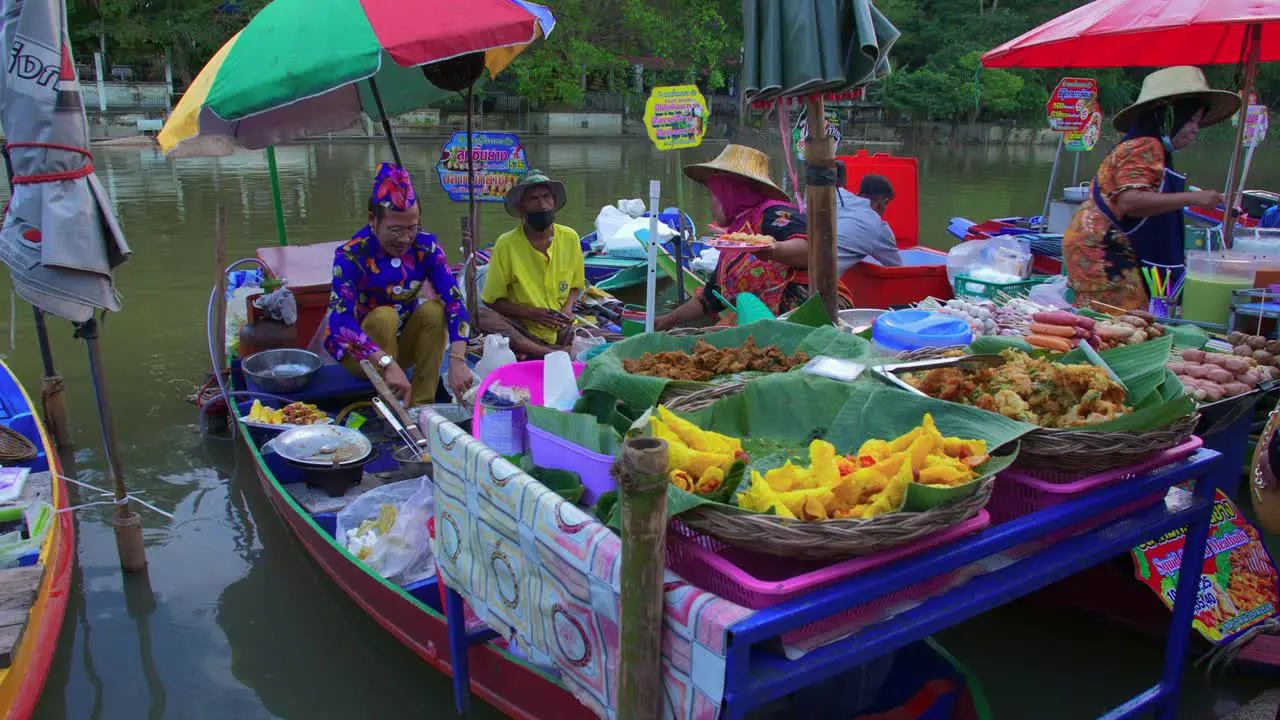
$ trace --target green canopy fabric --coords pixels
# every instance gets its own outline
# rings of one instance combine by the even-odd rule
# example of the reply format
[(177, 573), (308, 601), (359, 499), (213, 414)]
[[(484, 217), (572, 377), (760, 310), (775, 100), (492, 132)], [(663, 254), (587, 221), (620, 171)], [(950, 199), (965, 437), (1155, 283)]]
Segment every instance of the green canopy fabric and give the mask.
[(852, 90), (887, 76), (890, 71), (888, 52), (901, 34), (869, 0), (744, 0), (744, 90), (747, 101), (755, 103), (772, 101), (781, 98), (836, 93)]

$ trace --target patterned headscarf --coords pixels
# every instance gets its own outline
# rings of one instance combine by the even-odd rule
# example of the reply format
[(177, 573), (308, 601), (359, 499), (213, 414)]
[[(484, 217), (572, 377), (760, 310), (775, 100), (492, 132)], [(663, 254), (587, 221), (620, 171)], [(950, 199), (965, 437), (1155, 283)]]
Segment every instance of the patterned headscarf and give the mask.
[(373, 204), (399, 212), (403, 212), (416, 204), (416, 196), (409, 173), (404, 169), (392, 163), (382, 162), (373, 181), (372, 198)]
[(726, 227), (716, 229), (728, 232), (734, 232), (742, 230), (748, 218), (748, 214), (767, 199), (754, 188), (751, 183), (735, 176), (721, 174), (708, 177), (705, 184), (709, 192), (718, 199), (728, 221)]

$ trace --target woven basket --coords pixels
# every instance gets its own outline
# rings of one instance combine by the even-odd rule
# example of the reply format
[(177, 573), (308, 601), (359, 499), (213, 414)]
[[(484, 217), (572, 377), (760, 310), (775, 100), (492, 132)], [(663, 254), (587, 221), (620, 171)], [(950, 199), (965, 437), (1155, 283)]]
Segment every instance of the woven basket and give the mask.
[(771, 515), (728, 512), (704, 505), (680, 514), (679, 520), (693, 530), (731, 545), (752, 551), (787, 558), (820, 560), (850, 558), (896, 547), (959, 524), (973, 517), (986, 505), (993, 491), (995, 477), (981, 479), (975, 493), (966, 498), (923, 512), (894, 512), (867, 519), (840, 519), (810, 522)]
[[(1184, 443), (1194, 432), (1200, 415), (1194, 413), (1183, 417), (1164, 427), (1138, 432), (1101, 432), (1077, 429), (1038, 428), (1021, 437), (1021, 448), (1013, 467), (1026, 470), (1062, 470), (1065, 463), (1070, 463), (1071, 471), (1099, 473), (1135, 464), (1155, 454)], [(964, 349), (959, 347), (926, 348), (898, 355), (899, 360), (912, 361), (939, 358), (952, 351)]]
[(35, 445), (26, 437), (8, 427), (0, 426), (0, 463), (18, 463), (33, 460), (37, 455), (38, 451)]

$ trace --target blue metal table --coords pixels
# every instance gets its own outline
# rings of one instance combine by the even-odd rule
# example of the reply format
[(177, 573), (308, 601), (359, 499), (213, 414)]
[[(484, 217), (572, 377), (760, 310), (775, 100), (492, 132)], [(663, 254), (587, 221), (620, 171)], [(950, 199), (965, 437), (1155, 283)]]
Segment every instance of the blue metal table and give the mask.
[[(1175, 719), (1179, 689), (1186, 656), (1215, 489), (1225, 469), (1217, 452), (1203, 449), (1181, 462), (992, 528), (971, 537), (754, 614), (731, 628), (725, 678), (725, 719), (744, 718), (749, 711), (841, 673), (1060, 580), (1172, 530), (1188, 526), (1181, 569), (1191, 567), (1192, 572), (1180, 572), (1160, 682), (1102, 717), (1124, 718), (1153, 713), (1165, 720)], [(987, 559), (1001, 560), (1002, 566), (884, 621), (865, 628), (846, 639), (822, 647), (791, 661), (767, 647), (781, 634), (867, 603), (925, 580)], [(1188, 502), (1156, 504), (1014, 560), (1006, 552), (1184, 482), (1199, 479)]]

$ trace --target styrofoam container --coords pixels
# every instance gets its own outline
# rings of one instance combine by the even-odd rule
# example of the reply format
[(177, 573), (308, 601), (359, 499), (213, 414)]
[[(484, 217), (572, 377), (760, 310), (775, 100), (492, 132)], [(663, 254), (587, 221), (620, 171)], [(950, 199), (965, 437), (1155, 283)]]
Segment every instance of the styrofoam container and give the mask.
[(613, 456), (596, 453), (530, 424), (528, 428), (529, 446), (534, 464), (540, 468), (571, 471), (578, 474), (584, 486), (584, 493), (579, 504), (593, 506), (601, 495), (618, 488), (610, 472), (614, 460)]

